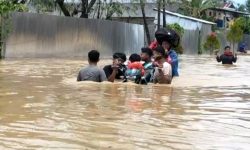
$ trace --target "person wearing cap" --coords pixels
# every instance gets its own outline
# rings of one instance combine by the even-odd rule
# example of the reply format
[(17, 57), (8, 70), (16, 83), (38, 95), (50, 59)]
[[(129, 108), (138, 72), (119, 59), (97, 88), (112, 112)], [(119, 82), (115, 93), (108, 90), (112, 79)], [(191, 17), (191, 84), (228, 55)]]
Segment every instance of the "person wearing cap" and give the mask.
[(158, 47), (154, 49), (153, 54), (154, 59), (154, 63), (155, 69), (154, 67), (153, 81), (154, 83), (165, 84), (171, 84), (172, 78), (172, 69), (171, 65), (167, 62), (166, 61), (165, 56), (166, 58), (166, 54), (164, 48), (162, 46), (158, 46)]
[(143, 48), (141, 48), (141, 60), (144, 61), (143, 66), (145, 70), (145, 72), (144, 77), (147, 83), (150, 82), (151, 82), (151, 80), (154, 68), (153, 65), (152, 59), (153, 53), (152, 49), (151, 49), (147, 47)]
[(123, 53), (114, 53), (113, 56), (113, 64), (111, 65), (106, 65), (103, 69), (105, 73), (108, 80), (108, 81), (113, 82), (114, 82), (115, 79), (123, 79), (127, 76), (125, 75), (126, 69), (126, 65), (125, 67), (124, 63), (126, 60), (126, 55)]
[(222, 64), (231, 64), (236, 63), (237, 59), (237, 58), (236, 54), (235, 57), (231, 51), (231, 47), (230, 46), (226, 46), (224, 49), (224, 54), (221, 55), (216, 57), (216, 58), (218, 62), (222, 62)]

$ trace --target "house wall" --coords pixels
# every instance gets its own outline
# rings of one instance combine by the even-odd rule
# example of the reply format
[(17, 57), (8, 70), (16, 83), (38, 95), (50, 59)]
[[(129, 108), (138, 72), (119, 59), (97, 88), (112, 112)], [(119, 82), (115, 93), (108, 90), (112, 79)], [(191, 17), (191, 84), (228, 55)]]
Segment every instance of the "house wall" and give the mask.
[(224, 27), (228, 28), (229, 26), (235, 18), (233, 15), (234, 14), (230, 12), (226, 12), (217, 10), (207, 10), (206, 12), (206, 16), (214, 18), (215, 22), (217, 20), (221, 20), (223, 21)]
[(47, 15), (24, 13), (14, 13), (12, 17), (12, 30), (6, 43), (5, 52), (5, 57), (87, 57), (87, 52), (92, 49), (96, 49), (100, 51), (102, 57), (111, 57), (113, 52), (124, 52), (129, 54), (140, 51), (140, 49), (144, 44), (144, 30), (142, 25), (131, 24), (111, 21), (91, 19), (81, 19), (69, 17), (62, 17)]

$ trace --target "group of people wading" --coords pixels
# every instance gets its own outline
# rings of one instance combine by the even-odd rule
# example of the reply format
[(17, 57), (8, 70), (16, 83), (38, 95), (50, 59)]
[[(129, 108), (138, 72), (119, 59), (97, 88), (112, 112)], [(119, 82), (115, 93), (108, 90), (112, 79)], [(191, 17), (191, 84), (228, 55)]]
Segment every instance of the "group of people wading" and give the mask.
[(151, 82), (153, 83), (166, 84), (171, 84), (172, 78), (178, 76), (179, 76), (178, 69), (178, 58), (177, 54), (173, 48), (179, 44), (180, 38), (177, 33), (173, 30), (169, 29), (159, 29), (155, 34), (156, 40), (147, 47), (143, 47), (140, 54), (135, 53), (130, 55), (128, 61), (124, 53), (113, 53), (113, 62), (111, 65), (107, 65), (102, 69), (98, 69), (97, 64), (99, 61), (100, 53), (96, 50), (91, 50), (88, 54), (88, 59), (89, 65), (86, 67), (80, 70), (79, 75), (78, 73), (77, 81), (93, 81), (98, 82), (107, 81), (114, 82), (116, 79), (121, 80), (124, 82), (132, 81), (138, 84), (147, 84)]
[[(178, 58), (177, 54), (173, 48), (179, 45), (180, 39), (179, 35), (173, 30), (169, 29), (163, 29), (163, 28), (156, 31), (155, 36), (156, 40), (147, 47), (143, 47), (140, 54), (135, 53), (130, 55), (128, 61), (124, 53), (113, 53), (113, 62), (111, 65), (107, 65), (102, 69), (98, 69), (97, 64), (99, 61), (100, 53), (96, 50), (91, 50), (88, 54), (88, 59), (89, 65), (86, 67), (80, 70), (79, 75), (78, 73), (77, 81), (90, 81), (99, 82), (106, 81), (113, 82), (116, 80), (121, 80), (124, 82), (132, 81), (138, 84), (159, 83), (160, 84), (171, 84), (173, 77), (179, 76), (178, 69)], [(236, 62), (237, 56), (232, 53), (229, 46), (226, 46), (223, 54), (216, 57), (217, 61), (223, 64), (232, 64)]]

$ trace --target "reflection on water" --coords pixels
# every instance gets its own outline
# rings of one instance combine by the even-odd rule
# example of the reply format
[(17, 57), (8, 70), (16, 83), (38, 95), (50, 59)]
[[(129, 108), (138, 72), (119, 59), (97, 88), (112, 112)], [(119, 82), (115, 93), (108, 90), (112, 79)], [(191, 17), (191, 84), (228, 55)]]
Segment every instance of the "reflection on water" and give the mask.
[[(241, 56), (236, 66), (223, 66), (214, 62), (214, 59), (206, 56), (201, 57), (181, 56), (181, 77), (175, 79), (172, 86), (155, 85), (141, 86), (130, 83), (124, 84), (76, 82), (76, 75), (81, 67), (87, 64), (79, 60), (28, 59), (16, 60), (0, 60), (0, 149), (84, 149), (88, 150), (95, 149), (139, 150), (184, 149), (197, 149), (206, 150), (218, 149), (222, 150), (249, 149), (250, 143), (250, 57)], [(100, 64), (106, 64), (111, 61), (105, 61)]]

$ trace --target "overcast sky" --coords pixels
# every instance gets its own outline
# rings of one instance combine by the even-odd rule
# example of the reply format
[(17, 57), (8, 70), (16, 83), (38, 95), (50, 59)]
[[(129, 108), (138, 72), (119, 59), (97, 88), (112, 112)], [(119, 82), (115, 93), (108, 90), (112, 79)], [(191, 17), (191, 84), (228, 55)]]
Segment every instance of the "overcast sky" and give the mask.
[(245, 4), (246, 2), (246, 0), (232, 0), (236, 3)]

